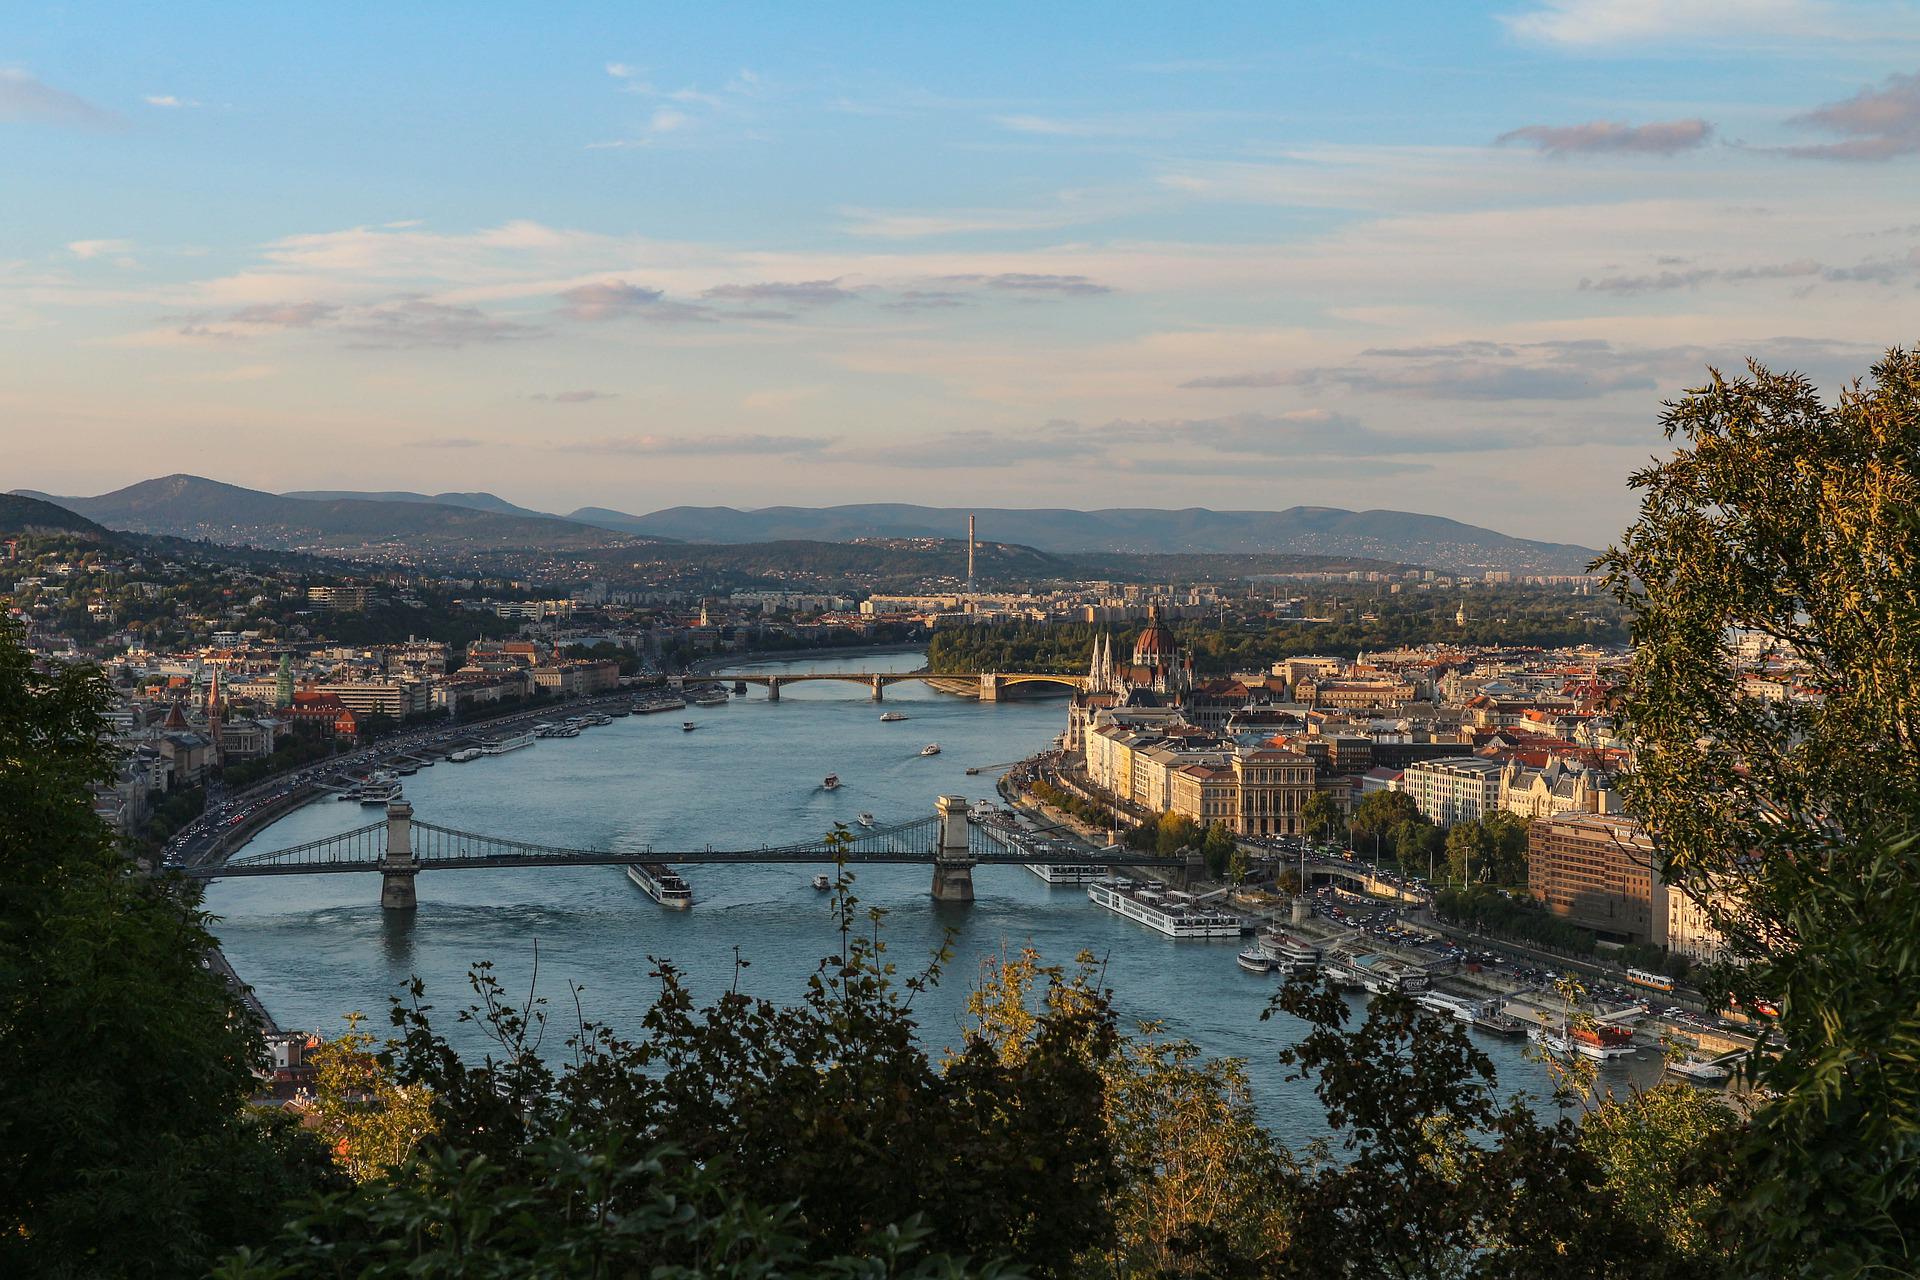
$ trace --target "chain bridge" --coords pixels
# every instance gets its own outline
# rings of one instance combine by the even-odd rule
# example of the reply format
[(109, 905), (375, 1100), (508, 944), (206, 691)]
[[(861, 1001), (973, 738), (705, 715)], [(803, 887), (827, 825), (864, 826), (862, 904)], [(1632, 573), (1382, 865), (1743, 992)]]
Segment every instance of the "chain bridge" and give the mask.
[[(230, 859), (220, 864), (188, 868), (185, 873), (199, 879), (282, 875), (378, 872), (383, 877), (382, 905), (397, 910), (416, 906), (415, 879), (421, 871), (521, 867), (568, 867), (635, 864), (710, 865), (783, 863), (911, 864), (931, 867), (933, 897), (945, 901), (972, 901), (972, 869), (976, 866), (1062, 863), (1063, 854), (1033, 849), (1009, 831), (969, 820), (964, 796), (940, 796), (933, 816), (877, 827), (837, 829), (832, 835), (790, 844), (743, 849), (599, 849), (551, 845), (455, 829), (415, 819), (411, 805), (404, 801), (390, 803), (384, 820), (297, 846)], [(1187, 865), (1184, 857), (1102, 852), (1082, 859), (1115, 868)]]

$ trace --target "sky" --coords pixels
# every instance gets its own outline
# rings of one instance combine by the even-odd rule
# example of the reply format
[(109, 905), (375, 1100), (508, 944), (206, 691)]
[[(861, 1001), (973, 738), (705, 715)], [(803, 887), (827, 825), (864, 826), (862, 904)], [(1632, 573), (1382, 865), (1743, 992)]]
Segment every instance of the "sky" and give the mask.
[(0, 486), (89, 494), (179, 470), (265, 489), (488, 490), (541, 510), (894, 501), (987, 506), (1381, 507), (1441, 514), (1526, 536), (1603, 546), (1633, 517), (1630, 471), (1670, 448), (1658, 429), (1661, 401), (1751, 357), (1839, 389), (1889, 347), (1920, 341), (1920, 4), (1807, 0), (1505, 0), (1491, 4), (436, 4), (14, 4), (0, 25)]

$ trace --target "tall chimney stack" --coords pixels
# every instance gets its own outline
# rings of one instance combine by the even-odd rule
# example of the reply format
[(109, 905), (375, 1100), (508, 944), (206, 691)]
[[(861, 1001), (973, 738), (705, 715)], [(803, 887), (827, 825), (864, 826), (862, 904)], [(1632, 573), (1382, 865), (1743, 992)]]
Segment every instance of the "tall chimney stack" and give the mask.
[(968, 534), (966, 590), (969, 599), (973, 596), (975, 589), (975, 516), (971, 512), (968, 517)]

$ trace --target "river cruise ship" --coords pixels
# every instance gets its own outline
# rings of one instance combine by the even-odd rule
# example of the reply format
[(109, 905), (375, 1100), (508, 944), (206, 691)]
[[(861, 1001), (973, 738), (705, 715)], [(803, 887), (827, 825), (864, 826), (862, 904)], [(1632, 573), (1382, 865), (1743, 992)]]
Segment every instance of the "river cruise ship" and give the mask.
[(1081, 863), (1026, 863), (1027, 869), (1047, 883), (1073, 885), (1092, 884), (1106, 878), (1108, 873), (1105, 867)]
[(1343, 985), (1361, 989), (1374, 994), (1397, 992), (1409, 994), (1426, 990), (1430, 979), (1424, 970), (1408, 967), (1379, 954), (1358, 954), (1327, 963), (1327, 972)]
[(627, 864), (625, 871), (629, 880), (641, 889), (658, 904), (669, 909), (682, 910), (690, 908), (694, 899), (690, 887), (683, 878), (663, 864), (637, 864)]
[(1123, 879), (1097, 881), (1088, 887), (1088, 898), (1097, 905), (1174, 938), (1237, 938), (1243, 933), (1243, 924), (1239, 917), (1199, 905), (1189, 894)]
[(454, 751), (447, 756), (448, 762), (462, 763), (469, 762), (479, 758), (481, 753), (479, 749), (469, 747)]
[(1307, 973), (1317, 969), (1322, 954), (1319, 947), (1296, 936), (1277, 929), (1270, 929), (1260, 934), (1260, 945), (1273, 959), (1277, 967), (1294, 972)]
[(392, 772), (379, 771), (369, 775), (364, 781), (347, 793), (346, 797), (366, 806), (383, 806), (402, 797), (402, 785)]
[(489, 739), (482, 742), (479, 749), (482, 755), (496, 756), (533, 745), (535, 741), (533, 732), (524, 731), (504, 738)]

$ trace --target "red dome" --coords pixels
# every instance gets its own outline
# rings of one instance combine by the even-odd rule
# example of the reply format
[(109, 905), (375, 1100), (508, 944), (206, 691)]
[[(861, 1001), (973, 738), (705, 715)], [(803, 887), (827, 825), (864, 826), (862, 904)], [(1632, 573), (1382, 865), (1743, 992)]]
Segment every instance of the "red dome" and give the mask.
[(1151, 608), (1147, 627), (1142, 631), (1135, 644), (1133, 659), (1135, 665), (1159, 666), (1172, 664), (1176, 658), (1176, 642), (1171, 632), (1159, 618), (1157, 608)]

